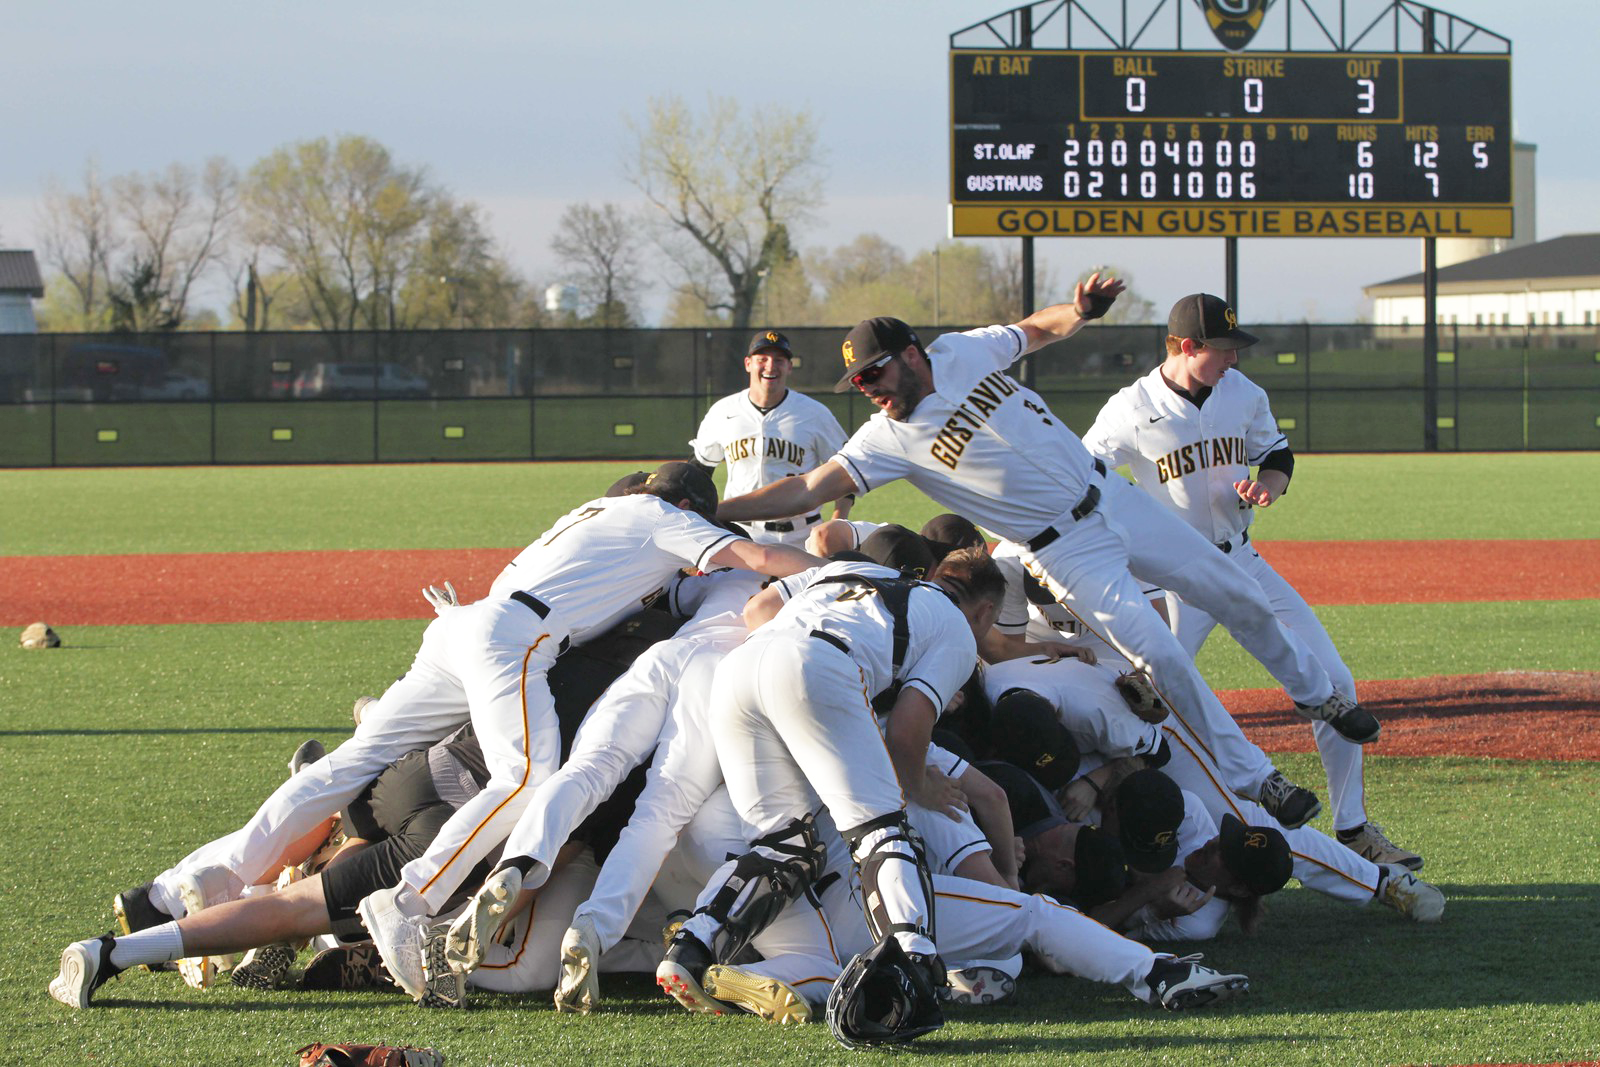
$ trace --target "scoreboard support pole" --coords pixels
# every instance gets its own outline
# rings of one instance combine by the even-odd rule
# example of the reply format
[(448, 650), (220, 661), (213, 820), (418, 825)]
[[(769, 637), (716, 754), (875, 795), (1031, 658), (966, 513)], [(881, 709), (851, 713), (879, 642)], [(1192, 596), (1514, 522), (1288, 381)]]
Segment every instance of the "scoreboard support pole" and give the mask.
[[(1423, 239), (1424, 332), (1423, 337), (1423, 389), (1424, 451), (1438, 452), (1438, 376), (1437, 273), (1436, 238), (1427, 237)], [(1426, 7), (1422, 19), (1422, 51), (1429, 54), (1436, 50), (1434, 10)]]
[(1228, 305), (1234, 309), (1236, 316), (1239, 312), (1238, 289), (1238, 237), (1225, 237), (1225, 298)]
[[(1035, 256), (1034, 237), (1025, 235), (1021, 239), (1021, 290), (1022, 312), (1024, 319), (1036, 310), (1035, 281)], [(1033, 9), (1029, 6), (1021, 9), (1018, 13), (1017, 37), (1021, 48), (1028, 49), (1033, 46)], [(1022, 370), (1023, 385), (1031, 389), (1035, 387), (1035, 359), (1025, 358)]]

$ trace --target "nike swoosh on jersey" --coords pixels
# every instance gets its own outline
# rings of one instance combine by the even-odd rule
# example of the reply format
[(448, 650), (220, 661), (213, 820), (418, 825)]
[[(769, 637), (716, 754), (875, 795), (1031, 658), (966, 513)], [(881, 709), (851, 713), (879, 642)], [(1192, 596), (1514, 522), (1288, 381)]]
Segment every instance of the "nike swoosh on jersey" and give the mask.
[(1149, 422), (1153, 424), (1154, 423), (1160, 421), (1166, 417), (1166, 415), (1162, 415), (1160, 416), (1150, 417)]

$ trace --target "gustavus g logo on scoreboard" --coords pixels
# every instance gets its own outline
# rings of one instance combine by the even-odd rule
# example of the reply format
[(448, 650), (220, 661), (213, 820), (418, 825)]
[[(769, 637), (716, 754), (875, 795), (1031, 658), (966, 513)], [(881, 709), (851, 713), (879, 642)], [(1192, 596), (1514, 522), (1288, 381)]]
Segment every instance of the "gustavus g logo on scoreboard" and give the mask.
[(1227, 50), (1238, 51), (1247, 46), (1259, 29), (1270, 0), (1201, 0), (1202, 9), (1215, 37)]

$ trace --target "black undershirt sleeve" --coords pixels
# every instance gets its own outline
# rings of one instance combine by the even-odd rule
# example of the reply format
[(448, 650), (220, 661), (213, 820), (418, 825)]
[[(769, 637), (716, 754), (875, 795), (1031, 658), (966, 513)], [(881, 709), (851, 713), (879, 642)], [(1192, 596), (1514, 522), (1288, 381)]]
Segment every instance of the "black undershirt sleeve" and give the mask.
[(1291, 448), (1287, 446), (1267, 454), (1259, 465), (1259, 471), (1273, 470), (1280, 471), (1288, 478), (1292, 480), (1294, 465), (1294, 458)]

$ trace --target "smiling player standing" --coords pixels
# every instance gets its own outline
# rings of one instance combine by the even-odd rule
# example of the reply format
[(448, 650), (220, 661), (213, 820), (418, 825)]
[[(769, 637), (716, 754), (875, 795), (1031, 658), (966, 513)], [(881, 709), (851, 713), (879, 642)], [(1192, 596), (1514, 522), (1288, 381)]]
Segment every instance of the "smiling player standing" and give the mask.
[[(776, 330), (760, 330), (751, 340), (744, 364), (750, 378), (750, 388), (717, 401), (707, 412), (691, 445), (695, 461), (709, 469), (724, 461), (728, 467), (725, 496), (743, 495), (780, 479), (809, 472), (834, 454), (847, 437), (827, 406), (787, 387), (793, 356), (788, 338)], [(781, 543), (802, 547), (810, 530), (822, 520), (820, 510), (794, 516), (742, 524), (756, 543)], [(845, 519), (853, 502), (853, 494), (835, 501), (835, 518)]]
[[(1265, 392), (1236, 369), (1238, 350), (1254, 344), (1258, 338), (1238, 328), (1235, 312), (1220, 297), (1195, 293), (1178, 301), (1170, 312), (1165, 363), (1111, 397), (1084, 438), (1086, 447), (1110, 466), (1128, 464), (1139, 487), (1227, 555), (1262, 588), (1277, 618), (1300, 638), (1327, 671), (1337, 690), (1353, 702), (1356, 697), (1354, 676), (1307, 602), (1257, 553), (1249, 534), (1254, 508), (1271, 506), (1287, 489), (1294, 466), (1293, 454), (1271, 411)], [(1315, 721), (1312, 728), (1326, 774), (1338, 839), (1371, 861), (1421, 869), (1423, 858), (1393, 844), (1365, 814), (1361, 742), (1377, 737), (1378, 723), (1371, 721), (1369, 735), (1343, 736), (1329, 721)], [(1178, 640), (1191, 655), (1196, 654), (1216, 624), (1211, 615), (1169, 592), (1169, 613)], [(1211, 735), (1218, 745), (1228, 745), (1230, 732), (1212, 730)], [(1266, 759), (1251, 745), (1255, 759)]]

